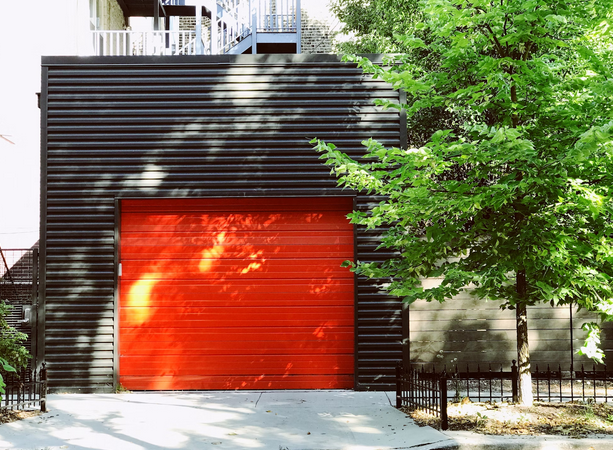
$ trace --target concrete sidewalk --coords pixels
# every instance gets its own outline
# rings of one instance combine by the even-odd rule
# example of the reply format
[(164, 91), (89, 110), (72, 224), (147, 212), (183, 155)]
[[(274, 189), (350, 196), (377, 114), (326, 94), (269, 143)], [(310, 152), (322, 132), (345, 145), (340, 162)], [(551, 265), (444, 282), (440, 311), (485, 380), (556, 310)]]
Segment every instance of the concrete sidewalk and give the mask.
[(270, 391), (262, 392), (219, 392), (108, 394), (49, 395), (48, 400), (49, 412), (43, 415), (0, 426), (0, 449), (73, 450), (89, 449), (104, 450), (190, 449), (275, 450), (452, 450), (613, 450), (613, 437), (573, 439), (556, 436), (486, 436), (464, 431), (440, 432), (429, 427), (418, 427), (408, 417), (391, 406), (392, 394), (381, 392), (327, 391)]
[(428, 427), (418, 427), (404, 414), (392, 407), (387, 394), (382, 392), (326, 391), (268, 391), (264, 392), (235, 391), (231, 392), (102, 394), (82, 394), (50, 395), (48, 399), (48, 414), (0, 426), (0, 448), (13, 449), (95, 449), (132, 450), (155, 449), (194, 449), (333, 450), (418, 449), (427, 450), (457, 447), (454, 439)]

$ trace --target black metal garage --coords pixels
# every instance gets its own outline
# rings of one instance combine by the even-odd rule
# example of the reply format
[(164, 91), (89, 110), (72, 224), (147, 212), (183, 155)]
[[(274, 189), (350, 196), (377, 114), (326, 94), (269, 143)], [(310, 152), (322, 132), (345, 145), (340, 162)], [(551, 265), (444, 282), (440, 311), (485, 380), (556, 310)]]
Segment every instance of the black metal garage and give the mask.
[[(374, 98), (398, 99), (399, 95), (380, 80), (373, 80), (356, 67), (333, 55), (244, 55), (189, 57), (44, 57), (42, 61), (41, 262), (41, 313), (39, 321), (39, 361), (47, 360), (51, 391), (113, 391), (118, 371), (117, 305), (119, 206), (122, 199), (176, 199), (220, 197), (353, 197), (355, 208), (366, 209), (378, 199), (340, 189), (309, 143), (314, 136), (334, 143), (353, 156), (363, 154), (362, 140), (374, 137), (389, 146), (401, 146), (405, 127), (401, 113), (373, 106)], [(355, 390), (392, 388), (395, 361), (401, 359), (403, 335), (400, 302), (381, 292), (368, 280), (357, 279), (355, 293)], [(378, 231), (355, 230), (355, 256), (362, 261), (386, 257), (375, 250)]]

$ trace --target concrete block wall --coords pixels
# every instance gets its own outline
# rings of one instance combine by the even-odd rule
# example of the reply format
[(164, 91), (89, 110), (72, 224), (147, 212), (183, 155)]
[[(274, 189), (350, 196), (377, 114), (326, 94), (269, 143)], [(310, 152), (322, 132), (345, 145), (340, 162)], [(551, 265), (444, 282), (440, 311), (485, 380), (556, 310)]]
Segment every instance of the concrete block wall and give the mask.
[[(195, 31), (196, 27), (196, 18), (194, 17), (183, 16), (178, 18), (179, 20), (179, 31)], [(206, 17), (202, 17), (202, 37), (204, 42), (207, 43), (210, 39), (210, 18)]]
[(301, 0), (301, 7), (302, 22), (301, 31), (301, 52), (307, 54), (328, 54), (333, 53), (333, 38), (338, 32), (340, 28), (339, 21), (332, 13), (329, 6), (330, 0)]
[(126, 28), (126, 20), (122, 10), (116, 0), (98, 0), (100, 3), (100, 29), (107, 30), (122, 30)]

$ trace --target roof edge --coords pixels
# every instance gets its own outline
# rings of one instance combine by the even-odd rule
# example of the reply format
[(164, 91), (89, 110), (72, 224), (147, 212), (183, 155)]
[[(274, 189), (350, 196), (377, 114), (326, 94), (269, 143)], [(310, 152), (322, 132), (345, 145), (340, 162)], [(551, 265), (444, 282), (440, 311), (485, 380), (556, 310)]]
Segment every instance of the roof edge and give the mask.
[[(250, 64), (271, 65), (293, 63), (335, 63), (342, 62), (343, 55), (335, 54), (244, 54), (239, 55), (189, 55), (161, 56), (41, 56), (41, 63), (43, 67), (74, 65), (163, 65), (224, 64)], [(384, 54), (365, 54), (359, 56), (366, 56), (374, 62), (381, 62)]]

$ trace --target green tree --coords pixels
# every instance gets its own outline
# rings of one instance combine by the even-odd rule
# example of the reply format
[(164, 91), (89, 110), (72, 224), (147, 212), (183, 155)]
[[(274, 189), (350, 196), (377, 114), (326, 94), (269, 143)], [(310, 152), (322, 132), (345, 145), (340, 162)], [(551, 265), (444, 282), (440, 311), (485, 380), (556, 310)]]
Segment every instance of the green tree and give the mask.
[(336, 50), (345, 53), (380, 53), (403, 52), (409, 49), (403, 41), (397, 37), (422, 18), (418, 0), (332, 0), (330, 9), (343, 24), (342, 33), (353, 37), (338, 44)]
[[(354, 161), (333, 145), (318, 141), (316, 146), (345, 187), (384, 195), (387, 199), (367, 213), (356, 211), (350, 215), (353, 222), (370, 227), (389, 226), (381, 246), (396, 250), (399, 256), (381, 264), (357, 261), (349, 264), (360, 275), (390, 279), (388, 290), (408, 302), (419, 300), (444, 302), (468, 287), (481, 299), (503, 300), (505, 306), (516, 310), (521, 403), (532, 404), (526, 306), (542, 303), (573, 304), (598, 314), (605, 321), (613, 314), (613, 200), (613, 95), (611, 19), (613, 0), (564, 2), (548, 0), (474, 0), (423, 0), (422, 19), (395, 37), (413, 50), (406, 55), (394, 58), (394, 66), (376, 66), (366, 59), (355, 58), (363, 69), (407, 92), (407, 103), (402, 106), (379, 100), (381, 106), (406, 110), (409, 127), (424, 127), (424, 116), (430, 120), (426, 127), (434, 131), (423, 142), (413, 141), (408, 149), (387, 148), (372, 140), (365, 142), (367, 154), (363, 162)], [(597, 322), (583, 325), (589, 336), (581, 352), (602, 361)], [(424, 290), (421, 279), (443, 276), (442, 285)], [(429, 62), (424, 66), (415, 55), (425, 51)]]
[[(16, 372), (16, 368), (22, 368), (27, 366), (28, 361), (31, 357), (23, 344), (27, 339), (27, 335), (18, 331), (9, 325), (6, 319), (13, 307), (5, 303), (5, 301), (0, 301), (0, 370), (7, 372)], [(0, 372), (0, 394), (4, 394), (6, 385), (2, 376), (2, 372)]]

